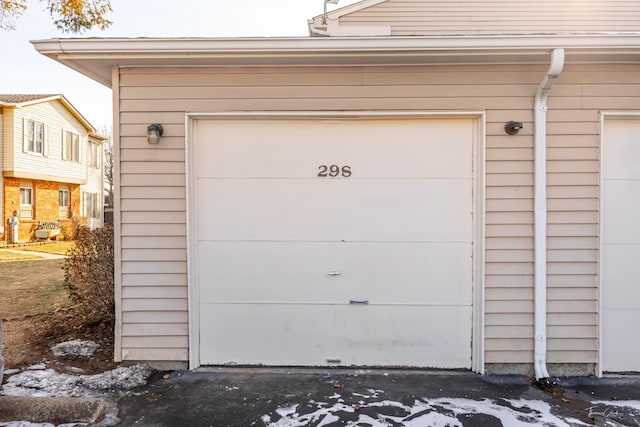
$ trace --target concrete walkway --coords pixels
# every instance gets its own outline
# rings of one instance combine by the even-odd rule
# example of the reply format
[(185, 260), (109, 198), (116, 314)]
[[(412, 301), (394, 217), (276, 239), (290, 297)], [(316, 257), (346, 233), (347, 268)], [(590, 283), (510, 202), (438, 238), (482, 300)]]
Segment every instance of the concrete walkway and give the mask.
[[(13, 253), (25, 255), (29, 255), (38, 257), (42, 259), (62, 259), (67, 257), (64, 255), (54, 254), (42, 252), (22, 250), (11, 249), (7, 248), (0, 248), (0, 251), (8, 252)], [(8, 261), (26, 261), (21, 259), (15, 260), (5, 260)], [(33, 260), (32, 258), (27, 260)]]

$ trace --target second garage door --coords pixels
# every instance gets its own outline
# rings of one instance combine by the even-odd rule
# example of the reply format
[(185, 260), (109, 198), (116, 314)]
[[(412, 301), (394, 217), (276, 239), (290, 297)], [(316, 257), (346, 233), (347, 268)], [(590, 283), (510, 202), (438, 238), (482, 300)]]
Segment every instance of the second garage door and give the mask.
[(626, 118), (613, 116), (604, 121), (604, 138), (602, 144), (601, 261), (600, 293), (601, 301), (601, 351), (602, 371), (609, 372), (640, 371), (640, 344), (635, 329), (640, 323), (640, 288), (639, 284), (640, 270), (640, 181), (640, 119), (636, 116)]
[(190, 213), (196, 236), (192, 236), (197, 276), (191, 280), (198, 296), (199, 364), (332, 365), (367, 365), (471, 368), (473, 213), (473, 150), (476, 125), (474, 119), (375, 119), (231, 119), (197, 120), (194, 124), (194, 212)]

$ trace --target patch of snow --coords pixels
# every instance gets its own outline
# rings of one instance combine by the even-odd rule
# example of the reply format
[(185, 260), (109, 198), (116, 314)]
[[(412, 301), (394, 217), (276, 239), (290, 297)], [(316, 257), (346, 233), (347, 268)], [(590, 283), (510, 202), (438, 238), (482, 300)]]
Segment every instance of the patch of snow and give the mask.
[(382, 394), (384, 394), (384, 391), (382, 390), (371, 389), (367, 389), (367, 391), (370, 395), (371, 398), (377, 398)]
[[(504, 400), (497, 402), (489, 399), (479, 400), (460, 398), (439, 398), (415, 400), (413, 406), (389, 400), (368, 402), (360, 405), (360, 412), (356, 412), (353, 406), (338, 402), (332, 404), (318, 405), (317, 410), (304, 414), (297, 412), (297, 406), (279, 408), (275, 413), (281, 417), (272, 423), (272, 415), (266, 415), (262, 418), (267, 427), (293, 427), (311, 425), (325, 425), (340, 419), (340, 414), (350, 414), (350, 420), (355, 412), (358, 416), (357, 420), (350, 421), (348, 425), (365, 425), (373, 427), (386, 427), (400, 425), (411, 427), (434, 426), (463, 426), (459, 418), (482, 414), (493, 417), (503, 425), (512, 427), (521, 426), (580, 426), (589, 425), (573, 418), (561, 418), (551, 413), (551, 406), (546, 402), (534, 400)], [(385, 408), (393, 408), (393, 411), (384, 411)], [(388, 416), (388, 412), (395, 414)]]
[(9, 377), (3, 386), (1, 394), (9, 396), (23, 396), (46, 397), (50, 396), (67, 397), (92, 397), (108, 391), (121, 390), (126, 390), (145, 385), (154, 370), (146, 365), (138, 364), (130, 367), (122, 367), (96, 375), (72, 375), (58, 373), (52, 369), (35, 369), (31, 368)]
[(593, 401), (592, 406), (588, 408), (589, 416), (600, 418), (604, 421), (604, 425), (609, 426), (615, 426), (622, 425), (617, 422), (617, 420), (634, 423), (624, 425), (640, 425), (640, 401), (632, 400), (623, 401), (619, 400), (615, 401)]
[(634, 409), (640, 411), (640, 401), (632, 400), (623, 401), (619, 400), (614, 401), (593, 401), (592, 403), (595, 405), (612, 406), (628, 408)]
[(0, 422), (0, 426), (5, 427), (73, 427), (86, 426), (89, 424), (81, 423), (71, 423), (56, 425), (48, 423), (33, 423), (26, 421), (11, 421), (13, 422), (1, 423)]
[(92, 341), (72, 340), (55, 345), (51, 350), (53, 354), (58, 357), (63, 356), (80, 356), (87, 357), (92, 355), (98, 350), (100, 346), (96, 343)]
[(32, 365), (25, 369), (32, 370), (43, 370), (47, 369), (47, 366), (44, 364), (35, 364), (37, 365)]

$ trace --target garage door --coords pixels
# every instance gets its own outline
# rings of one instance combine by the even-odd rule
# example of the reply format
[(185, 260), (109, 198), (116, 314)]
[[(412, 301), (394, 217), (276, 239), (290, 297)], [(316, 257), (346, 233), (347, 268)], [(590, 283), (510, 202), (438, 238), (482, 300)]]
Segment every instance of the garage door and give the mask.
[(195, 235), (199, 330), (200, 364), (330, 365), (369, 365), (471, 368), (472, 292), (473, 177), (472, 156), (475, 125), (474, 119), (377, 119), (343, 119), (197, 120), (194, 126)]
[(613, 119), (605, 121), (602, 160), (602, 261), (601, 278), (602, 318), (601, 337), (602, 367), (604, 371), (640, 371), (640, 340), (630, 337), (629, 332), (640, 326), (640, 161), (640, 119), (631, 120)]

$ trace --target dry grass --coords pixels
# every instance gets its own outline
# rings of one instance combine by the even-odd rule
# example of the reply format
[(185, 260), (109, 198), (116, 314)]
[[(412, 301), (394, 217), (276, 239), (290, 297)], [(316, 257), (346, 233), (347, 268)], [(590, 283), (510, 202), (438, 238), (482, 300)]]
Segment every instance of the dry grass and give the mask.
[(32, 245), (13, 248), (15, 249), (24, 251), (39, 252), (61, 255), (66, 255), (75, 245), (75, 241), (56, 241), (44, 244), (36, 245)]
[(2, 264), (3, 275), (0, 279), (2, 294), (0, 298), (0, 316), (5, 319), (11, 319), (43, 313), (53, 312), (71, 306), (68, 288), (65, 286), (62, 268), (63, 260), (36, 260), (38, 261), (8, 262)]

